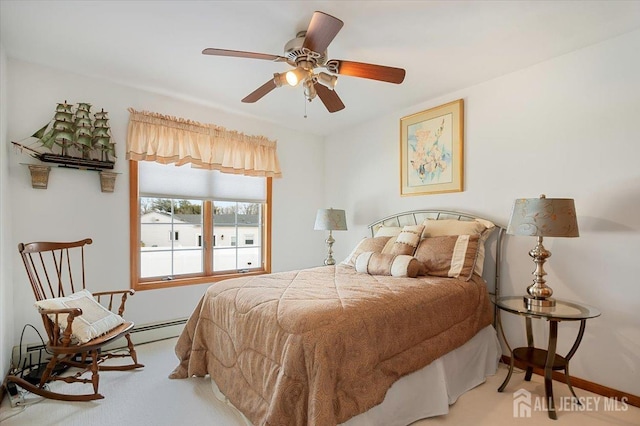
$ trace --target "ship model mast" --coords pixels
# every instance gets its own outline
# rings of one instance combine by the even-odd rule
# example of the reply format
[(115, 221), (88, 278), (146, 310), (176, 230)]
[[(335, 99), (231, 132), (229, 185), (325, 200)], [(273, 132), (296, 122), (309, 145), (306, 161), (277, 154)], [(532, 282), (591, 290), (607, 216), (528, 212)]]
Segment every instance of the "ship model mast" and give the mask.
[(66, 102), (57, 104), (54, 116), (50, 122), (31, 135), (47, 152), (41, 152), (29, 146), (16, 142), (11, 142), (16, 146), (27, 151), (35, 158), (44, 162), (56, 163), (63, 167), (67, 167), (98, 170), (113, 169), (115, 162), (111, 157), (115, 158), (115, 143), (111, 142), (111, 137), (107, 113), (103, 111), (95, 113), (92, 120), (90, 111), (91, 105), (87, 103), (78, 103), (75, 108)]

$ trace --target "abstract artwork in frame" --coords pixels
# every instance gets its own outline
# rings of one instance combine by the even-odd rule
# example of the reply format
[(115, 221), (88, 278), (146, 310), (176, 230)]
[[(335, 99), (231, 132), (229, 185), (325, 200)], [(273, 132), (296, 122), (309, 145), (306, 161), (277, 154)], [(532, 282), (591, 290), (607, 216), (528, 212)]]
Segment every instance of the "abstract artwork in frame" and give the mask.
[(401, 196), (421, 195), (450, 192), (459, 192), (463, 190), (463, 100), (461, 99), (402, 118), (401, 119), (400, 155), (401, 161)]

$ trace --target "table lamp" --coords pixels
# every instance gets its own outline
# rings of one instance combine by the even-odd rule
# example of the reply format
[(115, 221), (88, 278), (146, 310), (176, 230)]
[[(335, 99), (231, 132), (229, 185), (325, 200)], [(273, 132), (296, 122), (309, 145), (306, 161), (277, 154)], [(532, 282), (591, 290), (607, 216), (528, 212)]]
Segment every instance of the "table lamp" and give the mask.
[(331, 209), (318, 209), (314, 229), (317, 230), (329, 230), (329, 237), (325, 240), (328, 248), (328, 255), (324, 262), (325, 265), (335, 265), (335, 260), (332, 255), (332, 246), (335, 241), (332, 235), (332, 230), (347, 230), (345, 211), (329, 208)]
[(555, 300), (551, 297), (553, 290), (546, 283), (544, 277), (546, 273), (543, 267), (546, 260), (552, 254), (543, 247), (543, 237), (578, 237), (579, 235), (576, 213), (573, 199), (554, 199), (548, 198), (543, 194), (540, 198), (522, 199), (515, 200), (507, 230), (507, 234), (525, 236), (537, 236), (537, 244), (529, 253), (536, 265), (533, 284), (527, 288), (527, 295), (523, 298), (528, 309), (555, 306)]

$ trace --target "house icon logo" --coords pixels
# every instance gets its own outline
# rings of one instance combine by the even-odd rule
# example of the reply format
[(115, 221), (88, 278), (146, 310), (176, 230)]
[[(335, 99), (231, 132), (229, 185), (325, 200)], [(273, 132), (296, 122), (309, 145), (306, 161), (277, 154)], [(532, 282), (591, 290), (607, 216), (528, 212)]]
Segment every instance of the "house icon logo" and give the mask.
[(513, 393), (513, 416), (517, 418), (523, 417), (530, 418), (531, 416), (531, 393), (524, 389), (520, 389)]

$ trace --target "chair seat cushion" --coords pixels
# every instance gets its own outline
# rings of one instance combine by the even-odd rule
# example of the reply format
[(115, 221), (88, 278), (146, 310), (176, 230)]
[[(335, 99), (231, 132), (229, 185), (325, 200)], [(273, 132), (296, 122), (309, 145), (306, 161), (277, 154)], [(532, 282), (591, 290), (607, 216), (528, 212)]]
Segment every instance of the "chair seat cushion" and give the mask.
[[(121, 324), (125, 322), (122, 317), (110, 311), (97, 302), (89, 291), (83, 290), (66, 297), (62, 297), (38, 301), (34, 304), (39, 310), (48, 309), (81, 308), (82, 315), (75, 318), (72, 324), (72, 339), (76, 340), (81, 343), (85, 343), (110, 331)], [(67, 314), (59, 314), (57, 320), (60, 329), (63, 330), (67, 327)], [(55, 314), (48, 314), (49, 318), (53, 321), (56, 321)]]

